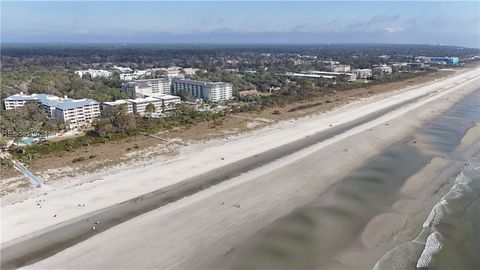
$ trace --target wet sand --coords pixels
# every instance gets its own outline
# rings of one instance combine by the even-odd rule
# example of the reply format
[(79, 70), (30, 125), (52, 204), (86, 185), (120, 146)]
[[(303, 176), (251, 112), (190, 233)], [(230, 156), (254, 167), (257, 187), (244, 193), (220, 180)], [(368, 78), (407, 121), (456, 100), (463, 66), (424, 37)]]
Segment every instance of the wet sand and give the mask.
[(449, 93), (448, 99), (444, 96), (434, 96), (427, 98), (430, 102), (419, 105), (409, 110), (385, 115), (376, 120), (312, 146), (227, 181), (221, 184), (202, 191), (123, 223), (108, 230), (32, 266), (34, 268), (68, 267), (79, 268), (208, 268), (222, 255), (230, 252), (255, 233), (296, 208), (312, 201), (349, 172), (414, 130), (426, 120), (445, 110), (455, 102), (471, 91), (479, 82), (474, 82)]
[[(478, 94), (479, 90), (456, 105), (449, 111), (418, 129), (412, 137), (390, 147), (380, 155), (367, 162), (360, 168), (325, 193), (328, 199), (323, 196), (314, 203), (293, 213), (272, 225), (265, 233), (258, 234), (244, 250), (229, 257), (235, 257), (227, 268), (244, 269), (287, 269), (291, 268), (324, 269), (345, 269), (372, 268), (376, 261), (392, 247), (416, 237), (431, 209), (452, 185), (449, 180), (456, 175), (463, 166), (468, 157), (480, 151), (480, 134), (471, 135), (475, 130), (472, 126), (480, 121)], [(473, 135), (477, 140), (470, 140)], [(414, 141), (409, 145), (409, 139)]]

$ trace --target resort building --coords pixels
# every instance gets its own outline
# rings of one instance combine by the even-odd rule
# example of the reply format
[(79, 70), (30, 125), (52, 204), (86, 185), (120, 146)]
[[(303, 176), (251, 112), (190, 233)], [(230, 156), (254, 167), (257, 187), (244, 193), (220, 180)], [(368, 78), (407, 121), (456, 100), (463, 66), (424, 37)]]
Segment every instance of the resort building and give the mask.
[(127, 100), (115, 100), (117, 101), (109, 102), (102, 102), (102, 109), (104, 110), (113, 107), (119, 107), (123, 106), (126, 110), (125, 112), (129, 114), (132, 114), (133, 112), (133, 103)]
[(176, 109), (177, 105), (181, 103), (181, 99), (179, 96), (160, 94), (153, 94), (151, 97), (158, 99), (162, 101), (162, 112), (169, 111)]
[(233, 89), (232, 84), (223, 82), (209, 82), (193, 80), (183, 79), (174, 79), (173, 82), (173, 95), (180, 95), (180, 93), (185, 92), (190, 93), (192, 97), (198, 98), (206, 100), (215, 101), (227, 100), (233, 98)]
[(102, 109), (106, 109), (112, 107), (126, 106), (126, 113), (131, 114), (135, 114), (144, 115), (145, 113), (146, 106), (151, 103), (155, 106), (155, 112), (157, 113), (174, 110), (177, 106), (177, 104), (181, 103), (181, 98), (178, 96), (169, 95), (161, 94), (156, 93), (142, 98), (131, 99), (125, 100), (117, 100), (110, 102), (102, 102)]
[(162, 100), (157, 98), (151, 97), (144, 97), (146, 98), (129, 99), (128, 102), (132, 103), (133, 107), (133, 113), (141, 115), (144, 115), (146, 107), (150, 104), (153, 104), (155, 108), (155, 112), (161, 112), (163, 108), (162, 107)]
[(23, 93), (11, 96), (4, 99), (5, 108), (8, 110), (24, 106), (29, 101), (35, 101), (46, 113), (49, 117), (58, 119), (68, 124), (69, 129), (73, 129), (78, 128), (89, 124), (100, 116), (100, 110), (99, 103), (91, 99), (71, 99), (67, 97), (61, 98), (53, 95), (41, 94), (25, 95)]
[(157, 78), (159, 79), (140, 80), (124, 83), (122, 85), (122, 91), (126, 92), (131, 98), (148, 96), (156, 93), (161, 94), (171, 94), (171, 80), (168, 78)]
[(123, 73), (119, 75), (119, 78), (124, 81), (129, 81), (137, 79), (142, 77), (143, 76), (149, 76), (153, 73), (152, 72), (151, 70), (136, 70), (135, 72), (131, 73)]
[(385, 65), (380, 65), (382, 66), (374, 67), (373, 70), (373, 75), (376, 77), (381, 77), (387, 74), (391, 74), (392, 72), (392, 67)]
[(331, 72), (335, 72), (344, 73), (352, 71), (350, 65), (329, 65), (325, 66), (325, 69)]
[(5, 110), (9, 110), (24, 106), (28, 101), (32, 101), (36, 102), (40, 99), (45, 98), (50, 95), (44, 94), (38, 94), (26, 95), (22, 92), (19, 93), (21, 94), (16, 94), (8, 97), (3, 100), (4, 104)]
[(352, 72), (357, 79), (367, 79), (371, 77), (372, 77), (372, 70), (370, 69), (354, 69)]
[(440, 63), (444, 64), (455, 65), (459, 63), (459, 58), (457, 57), (434, 57), (422, 56), (419, 56), (415, 57), (415, 62), (426, 63)]
[(92, 78), (101, 77), (110, 77), (112, 74), (112, 72), (105, 70), (97, 70), (90, 69), (86, 70), (79, 70), (75, 71), (75, 75), (76, 74), (80, 77), (82, 77), (86, 75), (88, 75)]
[(113, 68), (114, 69), (120, 72), (121, 73), (130, 73), (134, 71), (129, 67), (123, 67), (114, 65)]

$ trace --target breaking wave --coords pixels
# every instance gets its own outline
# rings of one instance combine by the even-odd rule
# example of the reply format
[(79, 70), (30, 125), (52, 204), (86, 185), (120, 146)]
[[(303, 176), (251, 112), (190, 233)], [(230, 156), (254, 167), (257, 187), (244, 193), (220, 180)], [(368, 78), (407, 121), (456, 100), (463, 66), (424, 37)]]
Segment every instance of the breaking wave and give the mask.
[(480, 235), (480, 153), (473, 158), (469, 160), (461, 173), (456, 177), (454, 186), (433, 208), (423, 225), (423, 229), (417, 237), (411, 241), (398, 246), (387, 253), (380, 259), (374, 267), (375, 270), (386, 269), (413, 269), (417, 268), (440, 269), (473, 269), (480, 265)]

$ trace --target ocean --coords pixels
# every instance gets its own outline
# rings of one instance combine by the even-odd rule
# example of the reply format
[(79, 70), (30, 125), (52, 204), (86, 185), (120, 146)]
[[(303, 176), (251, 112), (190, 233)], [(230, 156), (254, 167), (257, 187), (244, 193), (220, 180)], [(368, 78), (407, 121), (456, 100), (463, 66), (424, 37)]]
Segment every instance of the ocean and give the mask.
[[(434, 207), (424, 224), (418, 224), (420, 232), (416, 238), (405, 241), (384, 255), (378, 257), (379, 261), (370, 267), (377, 269), (414, 269), (418, 268), (441, 269), (480, 269), (480, 219), (480, 154), (466, 161), (457, 148), (467, 131), (480, 121), (480, 90), (477, 90), (444, 113), (419, 127), (412, 135), (386, 149), (382, 153), (371, 159), (326, 191), (320, 194), (318, 199), (310, 204), (300, 208), (261, 231), (231, 254), (227, 254), (230, 268), (237, 269), (317, 269), (343, 267), (337, 261), (338, 255), (358, 239), (369, 222), (376, 216), (392, 211), (392, 205), (401, 198), (400, 190), (406, 181), (429, 163), (433, 158), (438, 157), (460, 164), (466, 163), (464, 168), (458, 175), (452, 188)], [(423, 209), (427, 214), (430, 209)]]

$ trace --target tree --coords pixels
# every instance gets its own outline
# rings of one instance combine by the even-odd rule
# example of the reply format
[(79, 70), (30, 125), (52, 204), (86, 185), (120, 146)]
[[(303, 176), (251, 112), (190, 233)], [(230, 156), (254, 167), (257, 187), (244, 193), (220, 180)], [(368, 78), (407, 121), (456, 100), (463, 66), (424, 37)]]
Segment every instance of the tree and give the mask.
[(155, 106), (151, 103), (150, 103), (146, 106), (145, 111), (145, 113), (150, 116), (152, 114), (156, 111), (156, 110)]
[(15, 110), (2, 111), (2, 118), (0, 124), (1, 129), (7, 131), (12, 134), (19, 134), (14, 137), (20, 137), (43, 131), (50, 132), (58, 131), (64, 128), (64, 123), (57, 119), (49, 118), (44, 111), (40, 108), (36, 102), (28, 102), (24, 106), (14, 109)]
[(105, 137), (110, 133), (115, 131), (115, 129), (109, 119), (100, 119), (94, 123), (94, 131), (97, 135), (101, 137)]

